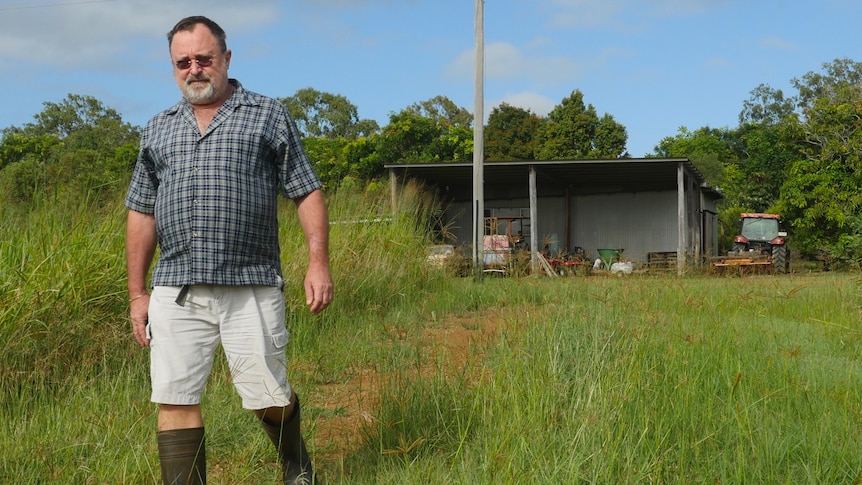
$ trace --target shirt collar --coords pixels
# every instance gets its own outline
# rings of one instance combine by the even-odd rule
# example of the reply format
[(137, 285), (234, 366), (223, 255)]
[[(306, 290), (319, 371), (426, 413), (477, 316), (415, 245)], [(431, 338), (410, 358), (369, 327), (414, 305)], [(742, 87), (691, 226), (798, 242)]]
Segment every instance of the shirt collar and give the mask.
[[(234, 92), (226, 99), (222, 106), (228, 109), (234, 109), (238, 106), (245, 105), (257, 105), (258, 103), (250, 96), (250, 92), (244, 89), (238, 80), (231, 78), (227, 81), (234, 87)], [(182, 110), (192, 110), (191, 106), (185, 98), (181, 98), (178, 103), (168, 110), (168, 114), (175, 114)]]

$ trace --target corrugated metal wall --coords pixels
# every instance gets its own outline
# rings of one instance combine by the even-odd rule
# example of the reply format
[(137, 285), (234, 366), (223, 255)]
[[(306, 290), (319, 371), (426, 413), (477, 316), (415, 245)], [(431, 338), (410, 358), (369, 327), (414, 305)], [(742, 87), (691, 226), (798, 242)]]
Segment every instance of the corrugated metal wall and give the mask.
[[(566, 202), (564, 197), (538, 198), (538, 224), (531, 225), (527, 223), (524, 228), (527, 244), (532, 236), (539, 237), (539, 249), (552, 251), (557, 250), (572, 252), (577, 247), (583, 248), (594, 260), (597, 248), (623, 248), (627, 259), (646, 261), (647, 251), (677, 251), (677, 224), (676, 191), (577, 196), (571, 197), (569, 236), (567, 241), (566, 226)], [(469, 203), (451, 204), (446, 215), (453, 222), (449, 229), (457, 238), (457, 244), (468, 244), (472, 237), (470, 208)], [(529, 200), (512, 200), (501, 201), (485, 200), (485, 207), (488, 215), (506, 217), (522, 214), (528, 215)], [(522, 228), (515, 224), (513, 233)]]
[(573, 197), (572, 212), (572, 247), (582, 247), (593, 260), (598, 256), (597, 248), (623, 249), (625, 259), (647, 262), (647, 252), (675, 252), (678, 246), (677, 203), (677, 192), (649, 192), (596, 195)]
[[(623, 249), (625, 259), (646, 262), (648, 252), (676, 252), (679, 244), (677, 191), (655, 192), (624, 193), (571, 196), (568, 209), (564, 197), (538, 197), (538, 220), (534, 225), (529, 221), (513, 224), (513, 236), (523, 229), (525, 239), (523, 245), (529, 248), (529, 237), (539, 237), (539, 250), (572, 252), (581, 247), (591, 259), (596, 259), (600, 248)], [(712, 254), (717, 243), (715, 214), (702, 212), (700, 190), (689, 190), (686, 195), (686, 253), (690, 255), (701, 253)], [(452, 222), (448, 229), (456, 238), (454, 244), (470, 244), (472, 237), (472, 216), (469, 202), (451, 204), (447, 209), (446, 218)], [(521, 215), (529, 216), (529, 201), (525, 199), (485, 200), (486, 215), (503, 218)], [(496, 233), (505, 234), (504, 221)], [(570, 215), (567, 229), (566, 213)], [(714, 202), (706, 209), (714, 209)]]

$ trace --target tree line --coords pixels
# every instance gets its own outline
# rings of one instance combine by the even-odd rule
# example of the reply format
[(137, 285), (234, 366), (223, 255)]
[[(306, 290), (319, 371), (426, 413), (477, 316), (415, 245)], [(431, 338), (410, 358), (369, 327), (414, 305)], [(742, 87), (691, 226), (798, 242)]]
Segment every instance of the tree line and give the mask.
[[(707, 184), (723, 192), (719, 215), (723, 246), (729, 244), (739, 212), (780, 212), (788, 225), (793, 248), (804, 256), (821, 258), (829, 264), (858, 267), (862, 260), (862, 212), (859, 207), (862, 182), (862, 64), (845, 58), (822, 64), (822, 70), (791, 79), (794, 94), (762, 84), (753, 89), (741, 107), (738, 127), (682, 129), (659, 141), (650, 157), (688, 157), (706, 178)], [(97, 201), (112, 197), (124, 189), (137, 155), (140, 128), (124, 122), (118, 113), (91, 96), (71, 94), (59, 103), (47, 102), (31, 123), (4, 128), (0, 140), (0, 204), (25, 209), (45, 197), (84, 197)], [(306, 88), (280, 100), (294, 117), (309, 155), (328, 190), (376, 183), (385, 177), (383, 168), (386, 163), (471, 161), (473, 156), (473, 114), (441, 95), (391, 113), (387, 125), (380, 127), (376, 121), (358, 118), (358, 108), (344, 96)], [(485, 160), (609, 159), (626, 157), (627, 130), (608, 113), (600, 114), (576, 89), (545, 116), (505, 104), (492, 108), (485, 128)]]

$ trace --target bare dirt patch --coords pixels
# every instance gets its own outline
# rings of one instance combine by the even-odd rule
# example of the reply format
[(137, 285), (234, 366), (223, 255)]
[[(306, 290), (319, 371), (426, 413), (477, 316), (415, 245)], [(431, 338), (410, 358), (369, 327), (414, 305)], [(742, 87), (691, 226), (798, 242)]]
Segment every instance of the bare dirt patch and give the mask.
[[(365, 441), (368, 432), (372, 432), (380, 405), (381, 390), (388, 377), (370, 367), (353, 369), (348, 378), (342, 382), (326, 384), (317, 388), (315, 405), (325, 411), (314, 421), (314, 432), (317, 458), (323, 462), (338, 462), (358, 450)], [(420, 349), (422, 355), (418, 368), (408, 371), (420, 378), (429, 378), (442, 372), (446, 375), (465, 375), (479, 377), (481, 370), (479, 366), (489, 347), (496, 344), (502, 320), (502, 311), (494, 309), (480, 314), (449, 316), (435, 322), (430, 322), (419, 333), (418, 337), (409, 337), (404, 334), (397, 335)]]

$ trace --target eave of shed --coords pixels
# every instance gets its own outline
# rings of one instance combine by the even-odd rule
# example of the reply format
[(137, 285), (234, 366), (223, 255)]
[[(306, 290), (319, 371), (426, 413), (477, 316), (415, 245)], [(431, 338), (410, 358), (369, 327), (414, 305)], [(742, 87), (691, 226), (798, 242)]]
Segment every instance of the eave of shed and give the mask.
[[(530, 166), (535, 166), (537, 173), (537, 185), (545, 188), (552, 187), (565, 188), (579, 194), (676, 190), (678, 170), (681, 164), (689, 176), (693, 177), (698, 185), (703, 185), (704, 177), (688, 158), (629, 158), (627, 159), (596, 160), (513, 161), (487, 162), (483, 164), (484, 185), (491, 186), (526, 187)], [(468, 162), (453, 163), (413, 163), (384, 165), (389, 169), (409, 178), (415, 178), (444, 189), (451, 194), (462, 194), (472, 192), (473, 164)]]

